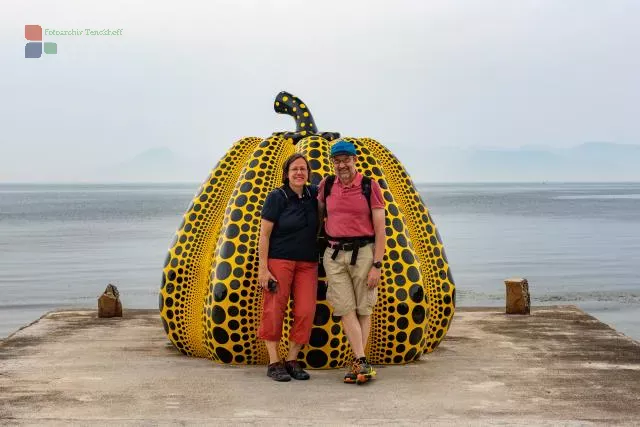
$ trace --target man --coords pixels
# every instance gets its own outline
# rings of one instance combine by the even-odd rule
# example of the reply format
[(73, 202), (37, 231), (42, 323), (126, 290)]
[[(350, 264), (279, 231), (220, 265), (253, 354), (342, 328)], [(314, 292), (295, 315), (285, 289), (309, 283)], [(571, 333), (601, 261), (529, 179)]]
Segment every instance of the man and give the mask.
[[(385, 207), (380, 187), (376, 181), (366, 178), (356, 170), (357, 155), (354, 145), (348, 141), (340, 140), (332, 145), (330, 156), (334, 166), (335, 177), (326, 178), (320, 183), (318, 191), (318, 207), (321, 219), (326, 215), (325, 232), (329, 244), (322, 259), (328, 282), (327, 299), (333, 307), (335, 316), (341, 317), (342, 325), (355, 356), (354, 364), (344, 377), (346, 383), (364, 382), (376, 374), (365, 355), (365, 350), (371, 326), (371, 316), (377, 297), (377, 288), (381, 274), (382, 261), (385, 250)], [(366, 197), (362, 188), (370, 188), (370, 203)], [(330, 191), (325, 200), (325, 188), (329, 184)]]

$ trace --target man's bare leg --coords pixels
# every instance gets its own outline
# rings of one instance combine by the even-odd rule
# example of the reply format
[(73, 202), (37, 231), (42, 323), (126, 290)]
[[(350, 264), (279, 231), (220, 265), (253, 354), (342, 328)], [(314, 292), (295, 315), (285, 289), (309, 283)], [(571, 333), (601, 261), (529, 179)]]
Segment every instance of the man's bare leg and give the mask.
[(371, 323), (371, 315), (361, 316), (359, 314), (358, 319), (360, 326), (362, 338), (363, 354), (366, 350), (367, 343), (370, 331)]
[(355, 311), (352, 311), (342, 317), (342, 322), (344, 330), (356, 358), (360, 358), (365, 356), (364, 352), (361, 325)]

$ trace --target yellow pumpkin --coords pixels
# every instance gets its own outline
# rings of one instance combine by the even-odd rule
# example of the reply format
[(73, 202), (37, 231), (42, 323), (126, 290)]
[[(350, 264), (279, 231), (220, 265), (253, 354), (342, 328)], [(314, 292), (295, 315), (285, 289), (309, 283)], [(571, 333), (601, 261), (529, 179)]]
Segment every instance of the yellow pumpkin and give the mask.
[[(260, 212), (267, 194), (281, 183), (282, 164), (286, 158), (295, 152), (303, 153), (310, 161), (312, 183), (318, 184), (322, 178), (333, 173), (329, 158), (331, 142), (339, 137), (339, 133), (329, 132), (319, 133), (308, 107), (298, 98), (282, 91), (273, 103), (276, 112), (293, 116), (296, 121), (296, 132), (277, 132), (267, 138), (249, 137), (237, 141), (220, 160), (200, 188), (186, 212), (165, 259), (159, 299), (161, 318), (169, 340), (184, 354), (208, 358), (223, 364), (267, 364), (268, 358), (265, 345), (257, 336), (262, 308), (263, 291), (257, 283)], [(444, 337), (451, 323), (455, 307), (455, 287), (440, 236), (427, 208), (404, 167), (388, 149), (374, 139), (346, 137), (357, 147), (359, 172), (376, 179), (381, 186), (386, 206), (386, 247), (377, 302), (372, 318), (371, 334), (366, 350), (369, 360), (375, 364), (401, 364), (418, 359), (422, 354), (433, 351)], [(338, 318), (332, 316), (332, 308), (326, 300), (324, 272), (321, 265), (315, 318), (309, 345), (304, 347), (299, 357), (306, 367), (320, 369), (346, 366), (352, 359), (352, 353)], [(279, 351), (285, 357), (292, 318), (290, 305), (285, 316), (283, 338)]]

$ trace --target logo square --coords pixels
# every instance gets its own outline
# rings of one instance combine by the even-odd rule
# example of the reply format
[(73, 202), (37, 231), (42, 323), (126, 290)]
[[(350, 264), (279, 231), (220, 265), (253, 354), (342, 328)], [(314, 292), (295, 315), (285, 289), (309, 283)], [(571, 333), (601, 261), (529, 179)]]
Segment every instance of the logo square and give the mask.
[(25, 25), (25, 38), (30, 41), (42, 41), (42, 33), (43, 35), (42, 27), (39, 25)]
[(47, 54), (57, 54), (57, 43), (53, 42), (45, 42), (44, 45), (44, 53)]
[(39, 42), (30, 42), (25, 45), (25, 58), (40, 58), (42, 54), (43, 43)]

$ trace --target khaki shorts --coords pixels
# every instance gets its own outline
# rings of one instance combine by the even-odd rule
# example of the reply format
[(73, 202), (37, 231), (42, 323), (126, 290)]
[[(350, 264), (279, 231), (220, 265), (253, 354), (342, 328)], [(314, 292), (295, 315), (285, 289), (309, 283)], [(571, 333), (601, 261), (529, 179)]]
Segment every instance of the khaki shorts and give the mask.
[(360, 315), (371, 315), (377, 299), (377, 288), (370, 289), (367, 285), (367, 277), (373, 263), (374, 242), (359, 248), (356, 265), (350, 265), (352, 252), (340, 250), (335, 260), (330, 259), (335, 249), (327, 248), (323, 255), (323, 264), (327, 278), (328, 287), (326, 296), (328, 301), (333, 307), (335, 316), (343, 316), (354, 310)]

